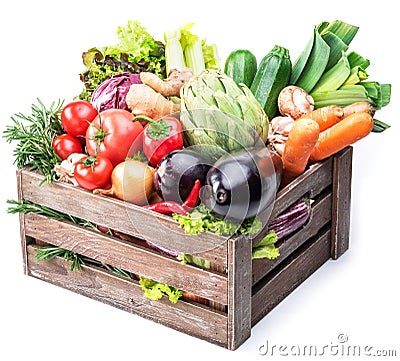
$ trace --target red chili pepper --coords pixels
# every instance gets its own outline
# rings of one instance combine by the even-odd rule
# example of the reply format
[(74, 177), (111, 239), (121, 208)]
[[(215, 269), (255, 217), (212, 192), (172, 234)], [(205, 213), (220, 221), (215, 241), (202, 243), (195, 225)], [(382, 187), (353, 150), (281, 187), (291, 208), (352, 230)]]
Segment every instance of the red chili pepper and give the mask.
[(172, 201), (165, 201), (157, 203), (156, 203), (144, 206), (142, 207), (162, 214), (171, 215), (175, 213), (178, 214), (186, 215), (187, 213), (186, 209), (180, 204), (176, 202)]
[(182, 205), (184, 209), (185, 209), (190, 212), (197, 204), (200, 198), (200, 194), (201, 184), (199, 179), (197, 179), (189, 195)]
[(154, 167), (159, 163), (164, 156), (174, 150), (182, 149), (183, 147), (182, 125), (178, 119), (172, 116), (167, 116), (156, 121), (150, 118), (143, 116), (138, 116), (133, 119), (138, 120), (143, 119), (148, 121), (148, 124), (144, 127), (143, 146), (143, 150), (148, 159), (150, 164)]

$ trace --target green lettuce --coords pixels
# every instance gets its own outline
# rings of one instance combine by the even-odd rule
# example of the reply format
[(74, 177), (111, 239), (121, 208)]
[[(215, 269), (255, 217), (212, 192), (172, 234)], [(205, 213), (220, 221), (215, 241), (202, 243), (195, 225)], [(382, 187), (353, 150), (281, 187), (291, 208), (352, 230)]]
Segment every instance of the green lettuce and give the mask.
[(278, 248), (275, 247), (275, 244), (278, 240), (278, 238), (275, 232), (275, 231), (272, 230), (264, 237), (254, 246), (253, 245), (252, 255), (252, 259), (259, 259), (261, 258), (274, 259), (280, 256)]
[(178, 255), (177, 259), (181, 261), (182, 264), (189, 264), (197, 266), (202, 268), (209, 269), (210, 267), (210, 262), (206, 260), (199, 257), (188, 254), (182, 253)]
[(168, 297), (170, 302), (176, 303), (182, 295), (182, 291), (176, 288), (170, 286), (166, 284), (162, 283), (140, 276), (139, 284), (144, 292), (143, 296), (152, 300), (157, 300), (161, 299), (164, 295)]
[(226, 220), (209, 209), (205, 205), (200, 204), (188, 215), (184, 215), (174, 214), (173, 217), (178, 222), (180, 227), (184, 229), (186, 234), (197, 235), (195, 234), (200, 234), (206, 231), (210, 231), (220, 236), (225, 235), (254, 234), (258, 233), (262, 229), (262, 224), (258, 217), (252, 217), (239, 224)]
[(155, 40), (151, 34), (143, 27), (139, 21), (135, 21), (129, 20), (126, 26), (120, 26), (117, 30), (118, 40), (117, 44), (101, 47), (93, 47), (82, 54), (83, 63), (86, 69), (80, 75), (80, 79), (84, 84), (84, 88), (82, 92), (78, 97), (82, 99), (90, 100), (92, 92), (96, 89), (99, 84), (113, 75), (123, 72), (138, 73), (142, 71), (147, 71), (155, 73), (162, 78), (166, 78), (165, 69), (165, 48), (163, 43)]

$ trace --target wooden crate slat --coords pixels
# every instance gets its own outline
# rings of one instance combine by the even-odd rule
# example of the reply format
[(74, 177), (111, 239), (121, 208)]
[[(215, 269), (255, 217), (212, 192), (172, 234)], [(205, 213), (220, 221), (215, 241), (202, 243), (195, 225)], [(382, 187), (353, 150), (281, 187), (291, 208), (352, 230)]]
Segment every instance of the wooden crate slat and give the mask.
[(333, 191), (332, 214), (332, 244), (331, 255), (333, 259), (339, 258), (349, 247), (350, 216), (351, 208), (351, 193), (352, 171), (352, 147), (348, 147), (334, 156), (333, 159)]
[(53, 219), (43, 216), (30, 213), (25, 216), (25, 231), (26, 235), (62, 248), (67, 249), (109, 265), (123, 269), (167, 284), (192, 293), (199, 296), (226, 304), (228, 299), (227, 292), (227, 276), (210, 271), (188, 265), (183, 265), (178, 261), (162, 255), (152, 250), (132, 244), (126, 241), (122, 240), (66, 222)]
[(227, 267), (227, 248), (226, 239), (209, 232), (202, 233), (200, 244), (198, 236), (185, 234), (184, 230), (178, 228), (178, 224), (170, 217), (146, 210), (127, 202), (105, 196), (95, 195), (81, 188), (64, 183), (44, 183), (39, 187), (40, 182), (44, 178), (40, 174), (24, 169), (20, 171), (22, 194), (23, 198), (34, 203), (49, 207), (55, 210), (87, 220), (99, 225), (111, 226), (115, 230), (140, 238), (155, 242), (162, 240), (168, 240), (168, 245), (173, 249), (186, 253), (198, 256)]
[(112, 274), (92, 266), (82, 266), (82, 271), (69, 271), (69, 264), (59, 257), (48, 261), (37, 262), (35, 258), (35, 251), (33, 246), (28, 246), (27, 251), (28, 267), (30, 275), (80, 294), (135, 314), (191, 335), (220, 345), (225, 347), (227, 336), (227, 315), (221, 312), (212, 310), (204, 306), (180, 300), (175, 304), (170, 303), (164, 296), (161, 300), (153, 301), (143, 297), (143, 292), (136, 282)]
[(262, 285), (253, 290), (252, 303), (252, 326), (260, 320), (271, 310), (305, 280), (320, 267), (330, 258), (330, 228), (324, 232), (315, 240), (308, 247), (304, 247), (299, 253), (294, 255), (278, 272), (274, 272)]
[(330, 185), (332, 184), (332, 157), (322, 162), (311, 165), (307, 171), (298, 177), (287, 186), (278, 192), (275, 202), (275, 206), (271, 215), (271, 219), (273, 219), (298, 200), (307, 194), (312, 198), (316, 196)]
[(276, 267), (298, 248), (309, 239), (317, 234), (320, 229), (328, 223), (331, 219), (332, 194), (328, 193), (312, 206), (310, 217), (306, 224), (300, 230), (296, 232), (282, 243), (279, 247), (280, 256), (276, 260), (260, 259), (253, 260), (253, 285), (256, 283), (267, 274)]

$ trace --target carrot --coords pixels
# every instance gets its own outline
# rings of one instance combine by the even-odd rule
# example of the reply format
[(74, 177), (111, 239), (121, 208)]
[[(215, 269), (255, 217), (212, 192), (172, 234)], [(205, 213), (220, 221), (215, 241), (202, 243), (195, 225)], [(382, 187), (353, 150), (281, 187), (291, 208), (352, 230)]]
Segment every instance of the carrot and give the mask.
[(351, 114), (358, 112), (364, 112), (368, 113), (373, 117), (375, 113), (376, 109), (372, 104), (366, 101), (359, 101), (361, 102), (356, 102), (344, 107), (343, 110), (344, 114), (344, 118)]
[(299, 175), (303, 173), (307, 165), (311, 153), (318, 139), (320, 132), (318, 123), (311, 119), (303, 118), (296, 121), (289, 133), (287, 139), (282, 157), (282, 160), (284, 169), (283, 186)]
[(343, 117), (343, 110), (340, 106), (334, 105), (327, 106), (316, 109), (311, 112), (307, 113), (298, 119), (307, 118), (312, 119), (318, 123), (320, 128), (321, 132), (327, 129), (340, 121)]
[(374, 123), (373, 119), (370, 114), (363, 112), (357, 112), (348, 116), (338, 123), (330, 128), (320, 133), (319, 139), (312, 152), (310, 157), (310, 161), (315, 162), (326, 158), (352, 144), (366, 136), (370, 133), (373, 127)]

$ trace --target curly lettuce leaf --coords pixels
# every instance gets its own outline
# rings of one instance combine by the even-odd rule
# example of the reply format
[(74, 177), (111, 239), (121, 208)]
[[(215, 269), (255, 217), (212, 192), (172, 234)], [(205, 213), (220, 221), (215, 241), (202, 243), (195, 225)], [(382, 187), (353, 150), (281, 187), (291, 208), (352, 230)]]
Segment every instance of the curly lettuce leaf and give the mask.
[(279, 257), (279, 249), (275, 247), (275, 244), (278, 240), (278, 238), (275, 232), (275, 231), (272, 230), (264, 237), (253, 247), (252, 254), (252, 259), (258, 259), (262, 258), (273, 259)]
[(196, 235), (208, 231), (214, 232), (218, 235), (255, 234), (262, 229), (262, 224), (258, 217), (252, 217), (239, 224), (226, 220), (223, 217), (219, 216), (202, 204), (201, 204), (193, 210), (189, 215), (184, 215), (174, 214), (173, 217), (179, 223), (179, 227), (183, 228), (186, 234)]
[(157, 300), (161, 299), (164, 295), (168, 297), (170, 302), (176, 303), (182, 295), (182, 291), (176, 288), (170, 286), (166, 284), (162, 283), (140, 276), (139, 283), (141, 287), (144, 292), (143, 296), (152, 300)]
[(113, 45), (101, 47), (93, 47), (82, 54), (83, 63), (86, 68), (80, 75), (81, 81), (84, 82), (85, 88), (79, 96), (80, 99), (90, 100), (91, 94), (99, 84), (113, 75), (124, 72), (138, 73), (144, 71), (150, 71), (165, 79), (165, 48), (163, 43), (155, 40), (153, 36), (143, 27), (139, 21), (135, 21), (129, 20), (126, 26), (119, 26), (117, 31), (119, 42)]
[(211, 265), (210, 266), (210, 262), (206, 260), (199, 257), (188, 254), (182, 253), (178, 255), (177, 259), (181, 261), (181, 263), (185, 265), (187, 264), (191, 264), (202, 268), (209, 269)]

